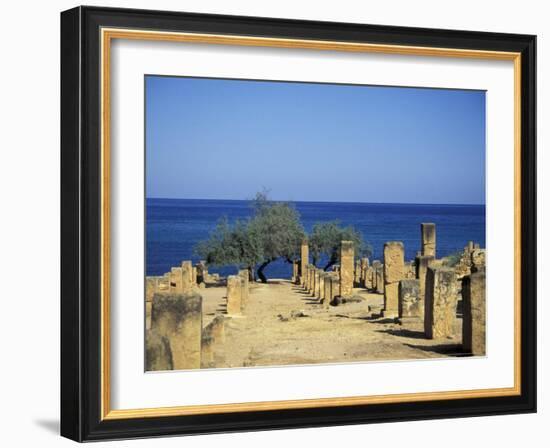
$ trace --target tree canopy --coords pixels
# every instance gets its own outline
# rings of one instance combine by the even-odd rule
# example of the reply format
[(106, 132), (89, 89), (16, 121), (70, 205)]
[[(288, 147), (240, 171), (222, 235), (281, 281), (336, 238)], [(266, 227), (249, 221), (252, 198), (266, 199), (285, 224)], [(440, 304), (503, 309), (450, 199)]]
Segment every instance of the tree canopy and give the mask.
[(338, 220), (326, 222), (316, 223), (313, 227), (312, 232), (309, 238), (309, 248), (312, 255), (313, 264), (318, 265), (323, 258), (327, 261), (322, 269), (327, 270), (339, 261), (339, 252), (342, 241), (353, 241), (356, 256), (363, 256), (370, 257), (372, 254), (372, 249), (369, 243), (364, 242), (361, 233), (351, 226), (342, 227)]
[[(265, 191), (257, 194), (251, 203), (253, 212), (251, 217), (245, 220), (238, 220), (231, 224), (225, 216), (220, 220), (208, 239), (200, 242), (195, 248), (195, 252), (206, 260), (207, 264), (215, 266), (234, 265), (247, 268), (254, 280), (258, 276), (263, 283), (267, 281), (264, 271), (267, 266), (278, 258), (290, 263), (299, 259), (301, 243), (306, 236), (298, 211), (290, 203), (270, 201)], [(310, 251), (315, 265), (326, 259), (325, 271), (338, 262), (340, 245), (343, 240), (353, 241), (356, 256), (370, 256), (372, 251), (370, 245), (364, 242), (361, 234), (351, 226), (342, 227), (338, 221), (316, 223), (309, 238)]]
[(197, 253), (205, 259), (207, 263), (218, 266), (229, 265), (236, 265), (246, 267), (252, 274), (258, 264), (257, 274), (262, 282), (268, 281), (263, 271), (270, 263), (280, 258), (288, 262), (297, 259), (301, 242), (305, 235), (300, 219), (299, 214), (293, 206), (287, 203), (270, 201), (265, 193), (258, 193), (252, 202), (253, 216), (246, 221), (240, 220), (231, 225), (226, 218), (222, 218), (208, 240), (200, 242), (195, 249)]

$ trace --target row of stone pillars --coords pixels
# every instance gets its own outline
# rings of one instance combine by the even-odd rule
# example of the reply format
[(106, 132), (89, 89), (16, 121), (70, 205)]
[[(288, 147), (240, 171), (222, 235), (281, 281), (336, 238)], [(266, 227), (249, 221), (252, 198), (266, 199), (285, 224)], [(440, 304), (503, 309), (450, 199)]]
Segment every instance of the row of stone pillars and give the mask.
[[(293, 280), (314, 296), (320, 298), (325, 306), (336, 303), (335, 297), (345, 298), (352, 295), (354, 284), (384, 295), (384, 307), (381, 315), (388, 318), (415, 318), (423, 320), (425, 336), (429, 338), (442, 338), (452, 336), (455, 321), (459, 290), (462, 296), (463, 314), (463, 340), (464, 350), (476, 354), (483, 354), (485, 349), (485, 275), (484, 271), (485, 259), (485, 252), (471, 241), (465, 249), (467, 272), (443, 266), (440, 260), (436, 260), (436, 226), (432, 223), (422, 223), (420, 227), (421, 235), (421, 249), (413, 263), (405, 264), (404, 245), (399, 241), (386, 242), (384, 246), (384, 261), (375, 260), (370, 266), (368, 259), (354, 260), (353, 242), (341, 241), (340, 265), (336, 267), (336, 273), (326, 273), (308, 263), (309, 253), (307, 241), (302, 242), (300, 261), (295, 262), (293, 268)], [(457, 275), (462, 281), (461, 289), (457, 283)]]
[(457, 271), (453, 268), (443, 266), (441, 262), (435, 258), (436, 250), (436, 235), (435, 224), (425, 222), (421, 227), (422, 250), (415, 260), (416, 279), (406, 279), (404, 256), (404, 247), (402, 242), (387, 242), (384, 246), (384, 261), (382, 270), (379, 262), (375, 261), (367, 282), (379, 292), (382, 281), (380, 272), (383, 271), (384, 299), (384, 308), (382, 313), (384, 317), (417, 318), (423, 320), (425, 337), (429, 339), (452, 337), (456, 320), (458, 296), (462, 296), (463, 320), (462, 338), (464, 351), (478, 355), (485, 354), (485, 266), (484, 252), (478, 248), (474, 250), (473, 243), (469, 244), (471, 269), (468, 275), (463, 275), (461, 289), (457, 280)]

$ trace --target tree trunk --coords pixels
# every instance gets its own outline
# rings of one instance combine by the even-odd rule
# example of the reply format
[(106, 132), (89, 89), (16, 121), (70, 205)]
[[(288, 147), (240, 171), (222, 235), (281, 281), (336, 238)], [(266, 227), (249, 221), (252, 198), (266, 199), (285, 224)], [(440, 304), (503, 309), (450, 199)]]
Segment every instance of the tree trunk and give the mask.
[(250, 282), (254, 282), (255, 280), (255, 267), (253, 266), (249, 266), (247, 267), (249, 274), (249, 280)]
[(334, 256), (334, 253), (329, 260), (328, 262), (323, 269), (324, 271), (328, 271), (328, 269), (334, 265), (338, 260), (337, 256)]
[(263, 271), (273, 260), (268, 260), (261, 264), (257, 270), (257, 274), (259, 278), (262, 283), (267, 283), (267, 279), (264, 274)]

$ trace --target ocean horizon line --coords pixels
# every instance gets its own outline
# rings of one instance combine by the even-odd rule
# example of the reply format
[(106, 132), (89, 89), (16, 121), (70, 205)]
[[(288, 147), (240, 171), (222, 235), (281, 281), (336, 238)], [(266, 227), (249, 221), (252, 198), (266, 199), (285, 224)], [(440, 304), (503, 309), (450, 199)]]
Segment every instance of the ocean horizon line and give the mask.
[[(350, 201), (330, 201), (308, 200), (292, 200), (270, 199), (271, 202), (300, 203), (336, 204), (350, 204), (373, 205), (399, 205), (422, 206), (452, 206), (461, 207), (474, 206), (485, 207), (486, 203), (427, 203), (405, 202), (372, 202)], [(189, 201), (215, 201), (238, 202), (249, 202), (253, 201), (253, 198), (247, 199), (224, 199), (202, 198), (185, 198), (163, 197), (146, 197), (145, 200), (172, 200), (176, 201), (180, 200)]]

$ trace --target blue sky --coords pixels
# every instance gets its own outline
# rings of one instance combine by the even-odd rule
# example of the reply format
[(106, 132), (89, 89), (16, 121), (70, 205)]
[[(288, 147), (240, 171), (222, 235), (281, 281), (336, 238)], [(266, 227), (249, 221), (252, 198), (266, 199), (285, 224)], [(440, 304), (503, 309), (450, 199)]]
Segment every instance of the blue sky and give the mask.
[(265, 187), (275, 200), (410, 203), (485, 204), (485, 91), (474, 91), (235, 80), (147, 76), (145, 80), (146, 106), (146, 197), (155, 198), (248, 199)]

